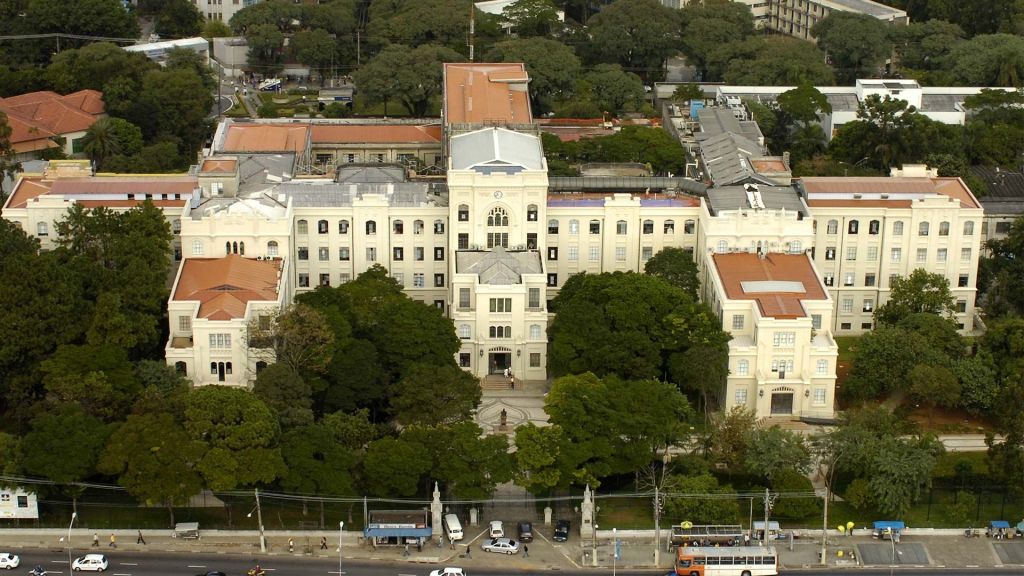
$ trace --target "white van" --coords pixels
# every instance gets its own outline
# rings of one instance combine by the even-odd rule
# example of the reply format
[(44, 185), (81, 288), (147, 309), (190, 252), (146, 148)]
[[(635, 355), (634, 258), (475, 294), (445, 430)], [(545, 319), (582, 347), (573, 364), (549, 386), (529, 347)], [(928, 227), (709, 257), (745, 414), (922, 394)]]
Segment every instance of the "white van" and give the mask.
[(464, 538), (463, 529), (459, 520), (456, 514), (446, 514), (443, 518), (443, 523), (448, 539), (453, 542), (462, 540)]

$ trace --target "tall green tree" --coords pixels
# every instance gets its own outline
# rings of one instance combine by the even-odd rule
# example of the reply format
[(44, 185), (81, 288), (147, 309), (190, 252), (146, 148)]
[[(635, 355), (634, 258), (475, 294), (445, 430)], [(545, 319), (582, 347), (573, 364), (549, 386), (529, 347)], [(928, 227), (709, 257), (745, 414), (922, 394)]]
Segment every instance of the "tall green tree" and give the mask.
[(73, 403), (81, 407), (91, 415), (109, 421), (119, 420), (128, 410), (141, 388), (124, 349), (111, 345), (94, 346), (88, 345), (78, 346), (67, 345), (59, 347), (52, 357), (42, 362), (39, 368), (43, 375), (43, 380), (48, 399), (55, 404)]
[(936, 407), (952, 408), (960, 404), (961, 386), (955, 374), (948, 367), (919, 364), (910, 371), (908, 376), (910, 391), (917, 399), (928, 407), (928, 420), (930, 425)]
[[(432, 44), (443, 46), (451, 50), (460, 51), (464, 49), (468, 35), (470, 15), (474, 5), (468, 0), (373, 0), (368, 7), (369, 22), (366, 35), (379, 45), (394, 44), (416, 47)], [(481, 32), (481, 25), (489, 19), (478, 11), (477, 15), (477, 34)]]
[(666, 484), (664, 508), (665, 515), (674, 521), (707, 524), (721, 522), (734, 522), (739, 514), (739, 507), (736, 499), (726, 498), (716, 498), (712, 495), (735, 493), (730, 485), (720, 485), (717, 478), (706, 471), (696, 475), (671, 474)]
[(757, 428), (751, 432), (746, 455), (746, 467), (751, 473), (767, 479), (770, 483), (774, 483), (776, 475), (789, 469), (803, 474), (811, 469), (811, 453), (803, 435), (799, 433), (783, 429), (776, 425), (769, 428)]
[(155, 26), (155, 32), (163, 37), (172, 38), (184, 38), (198, 35), (203, 24), (203, 16), (195, 5), (187, 0), (167, 0), (157, 16)]
[(1024, 84), (1024, 38), (1014, 34), (993, 34), (978, 36), (957, 44), (947, 57), (952, 64), (951, 72), (955, 81), (972, 86), (1011, 86), (1019, 88)]
[(337, 42), (331, 34), (324, 30), (316, 29), (300, 31), (290, 39), (290, 48), (298, 60), (314, 69), (320, 78), (320, 86), (324, 85), (328, 70), (337, 58)]
[(567, 488), (574, 480), (572, 462), (566, 453), (571, 449), (568, 438), (562, 428), (558, 426), (539, 427), (531, 422), (515, 427), (515, 463), (513, 467), (515, 483), (534, 494), (545, 494), (556, 488)]
[(891, 325), (910, 315), (918, 313), (927, 313), (951, 318), (955, 313), (955, 298), (950, 291), (948, 279), (942, 275), (918, 268), (906, 277), (896, 277), (890, 283), (890, 292), (888, 301), (876, 309), (875, 318), (880, 323)]
[(301, 375), (290, 366), (283, 363), (275, 363), (262, 370), (257, 376), (252, 392), (275, 412), (282, 429), (287, 430), (312, 424), (314, 419), (312, 407), (312, 391)]
[(417, 424), (431, 426), (452, 423), (468, 419), (479, 406), (482, 392), (477, 378), (451, 363), (450, 365), (412, 365), (393, 388), (390, 404), (391, 411), (396, 421), (403, 425)]
[(140, 152), (143, 144), (142, 132), (138, 127), (125, 120), (119, 118), (107, 117), (99, 120), (90, 126), (82, 140), (83, 151), (102, 168), (105, 161), (112, 156), (119, 154), (131, 156)]
[(439, 481), (448, 493), (459, 499), (486, 499), (492, 496), (498, 485), (510, 481), (513, 475), (508, 439), (505, 435), (484, 435), (479, 425), (469, 419), (436, 427), (424, 427), (414, 426), (403, 431), (402, 436), (421, 446), (431, 459), (431, 466), (427, 476), (429, 480)]
[(267, 75), (279, 72), (282, 68), (282, 61), (284, 53), (285, 35), (273, 24), (259, 24), (246, 28), (244, 36), (248, 47), (248, 58), (250, 63), (263, 69)]
[(544, 38), (518, 38), (496, 43), (485, 56), (485, 60), (491, 62), (524, 62), (530, 78), (530, 95), (536, 111), (542, 111), (550, 108), (550, 101), (568, 98), (571, 94), (580, 71), (580, 62), (572, 48), (555, 40)]
[(855, 79), (876, 76), (879, 68), (892, 49), (887, 23), (867, 14), (841, 11), (834, 11), (815, 24), (811, 32), (817, 42), (818, 47), (826, 52), (837, 72), (837, 79), (844, 83), (852, 83)]
[(729, 59), (729, 48), (737, 46), (754, 33), (753, 21), (749, 7), (743, 4), (721, 0), (703, 0), (695, 2), (688, 2), (679, 12), (678, 18), (681, 24), (679, 35), (681, 50), (689, 62), (700, 70), (704, 80), (717, 80), (723, 74)]
[(442, 75), (443, 63), (462, 61), (462, 56), (449, 48), (433, 45), (424, 45), (413, 48), (398, 44), (392, 44), (380, 51), (376, 56), (354, 73), (354, 78), (362, 93), (372, 101), (383, 103), (386, 116), (388, 102), (396, 100), (403, 105), (411, 116), (427, 116), (433, 98), (440, 93), (442, 86)]
[(517, 0), (504, 8), (502, 14), (502, 19), (511, 27), (511, 31), (521, 38), (536, 37), (550, 37), (557, 34), (564, 26), (559, 18), (557, 5), (549, 0)]
[(420, 484), (420, 478), (431, 468), (432, 462), (430, 457), (419, 443), (392, 437), (386, 437), (369, 443), (363, 463), (364, 490), (371, 495), (394, 497), (407, 497), (415, 495)]
[(842, 392), (850, 400), (868, 400), (876, 397), (880, 394), (903, 390), (907, 388), (907, 378), (914, 367), (921, 363), (932, 363), (940, 365), (948, 362), (947, 357), (935, 350), (924, 336), (895, 327), (880, 325), (873, 331), (861, 337), (858, 343), (856, 357)]
[[(117, 0), (80, 0), (70, 3), (59, 0), (32, 0), (22, 5), (18, 16), (24, 18), (24, 22), (29, 23), (31, 33), (58, 33), (111, 38), (134, 39), (139, 37), (140, 31), (136, 18)], [(36, 63), (45, 63), (57, 45), (51, 40), (32, 43), (33, 50), (32, 57)], [(61, 47), (65, 49), (76, 47), (86, 44), (87, 40), (64, 40)]]
[(656, 0), (617, 0), (607, 5), (587, 22), (588, 52), (590, 60), (595, 63), (618, 63), (626, 70), (637, 74), (647, 82), (662, 78), (663, 64), (667, 57), (677, 52), (679, 39), (678, 12), (664, 6)]
[(700, 286), (696, 264), (694, 260), (693, 251), (674, 247), (665, 247), (647, 261), (644, 266), (644, 272), (663, 279), (670, 284), (685, 291), (693, 298), (697, 298), (697, 292)]
[(942, 20), (933, 19), (924, 21), (912, 21), (906, 25), (894, 27), (891, 32), (895, 51), (899, 58), (900, 67), (904, 69), (925, 70), (934, 70), (944, 68), (946, 64), (945, 60), (954, 47), (963, 40), (965, 34), (961, 27), (956, 24)]
[(583, 76), (583, 80), (589, 88), (591, 96), (602, 111), (617, 114), (627, 111), (635, 111), (640, 110), (645, 98), (644, 86), (640, 77), (633, 73), (624, 71), (619, 64), (599, 64)]
[(338, 436), (332, 428), (324, 423), (312, 423), (292, 429), (284, 434), (281, 444), (282, 452), (287, 470), (281, 478), (281, 486), (292, 493), (340, 496), (351, 495), (355, 492), (353, 470), (357, 460), (355, 452), (339, 440)]
[(782, 36), (769, 36), (767, 37), (752, 37), (727, 49), (722, 47), (718, 50), (731, 52), (731, 57), (725, 64), (723, 78), (727, 83), (735, 85), (763, 85), (767, 86), (802, 85), (831, 85), (835, 83), (833, 71), (825, 61), (825, 54), (810, 42)]
[(190, 437), (170, 413), (157, 414), (132, 415), (112, 433), (98, 462), (98, 468), (102, 473), (118, 476), (118, 483), (133, 497), (148, 504), (163, 504), (168, 511), (171, 525), (175, 524), (174, 507), (186, 505), (189, 498), (199, 493), (202, 487), (202, 478), (199, 473), (198, 466), (206, 447)]
[(107, 425), (87, 413), (78, 404), (63, 404), (33, 418), (31, 429), (23, 438), (21, 444), (22, 453), (21, 464), (25, 473), (32, 476), (45, 478), (64, 485), (62, 489), (72, 496), (75, 505), (83, 487), (70, 485), (93, 476), (100, 455), (110, 431)]

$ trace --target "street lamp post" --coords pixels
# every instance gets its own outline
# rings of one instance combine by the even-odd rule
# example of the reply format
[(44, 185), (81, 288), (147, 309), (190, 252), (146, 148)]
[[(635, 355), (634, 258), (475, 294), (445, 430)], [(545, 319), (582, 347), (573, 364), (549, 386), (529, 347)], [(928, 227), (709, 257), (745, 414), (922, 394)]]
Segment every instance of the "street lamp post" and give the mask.
[(72, 527), (77, 517), (77, 512), (73, 512), (69, 526), (68, 531), (67, 541), (68, 557), (68, 561), (69, 571), (71, 570), (72, 560), (71, 534)]
[(616, 576), (617, 561), (618, 551), (617, 528), (613, 527), (612, 531), (613, 533), (613, 576)]
[[(261, 509), (258, 489), (254, 489), (256, 503), (255, 510), (257, 514), (257, 518), (259, 533), (260, 552), (266, 552), (266, 544), (264, 534), (264, 527), (262, 521)], [(247, 519), (252, 517), (252, 510), (246, 515)]]
[(342, 551), (343, 535), (343, 531), (344, 521), (339, 521), (339, 544), (338, 548), (339, 556), (338, 572), (339, 576), (342, 574)]

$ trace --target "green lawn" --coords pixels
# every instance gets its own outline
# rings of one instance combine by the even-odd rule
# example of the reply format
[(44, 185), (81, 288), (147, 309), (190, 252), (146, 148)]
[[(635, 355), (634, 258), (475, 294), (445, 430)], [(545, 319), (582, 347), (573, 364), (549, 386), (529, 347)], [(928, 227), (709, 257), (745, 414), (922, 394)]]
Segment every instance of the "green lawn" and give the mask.
[(839, 356), (838, 357), (839, 362), (852, 363), (856, 354), (856, 344), (859, 340), (861, 336), (843, 336), (841, 337), (835, 337), (838, 347)]

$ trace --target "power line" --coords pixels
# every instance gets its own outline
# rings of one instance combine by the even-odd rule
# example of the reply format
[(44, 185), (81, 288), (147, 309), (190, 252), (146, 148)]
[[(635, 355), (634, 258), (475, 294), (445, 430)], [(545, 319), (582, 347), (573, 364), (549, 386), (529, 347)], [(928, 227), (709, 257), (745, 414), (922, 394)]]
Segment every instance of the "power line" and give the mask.
[(41, 34), (35, 34), (13, 35), (0, 36), (0, 41), (7, 40), (17, 40), (40, 39), (57, 38), (81, 40), (86, 40), (129, 43), (134, 44), (138, 42), (139, 38), (120, 38), (61, 33), (43, 33)]

